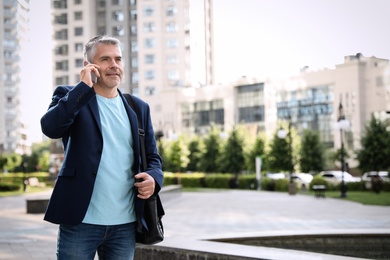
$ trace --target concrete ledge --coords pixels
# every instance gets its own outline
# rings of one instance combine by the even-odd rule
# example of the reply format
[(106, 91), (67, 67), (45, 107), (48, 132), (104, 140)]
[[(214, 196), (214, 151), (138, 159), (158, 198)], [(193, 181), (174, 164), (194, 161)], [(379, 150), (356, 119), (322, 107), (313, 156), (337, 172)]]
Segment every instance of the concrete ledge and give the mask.
[(362, 258), (347, 257), (327, 254), (322, 254), (302, 251), (263, 247), (232, 244), (219, 242), (179, 239), (169, 238), (157, 245), (149, 246), (137, 244), (134, 260), (142, 260), (146, 259), (150, 260), (183, 259), (231, 260), (252, 260), (256, 259), (265, 260), (284, 260), (288, 259), (311, 260), (357, 260)]
[(164, 186), (159, 193), (163, 204), (166, 202), (169, 202), (181, 196), (182, 189), (182, 185), (167, 185), (169, 186)]

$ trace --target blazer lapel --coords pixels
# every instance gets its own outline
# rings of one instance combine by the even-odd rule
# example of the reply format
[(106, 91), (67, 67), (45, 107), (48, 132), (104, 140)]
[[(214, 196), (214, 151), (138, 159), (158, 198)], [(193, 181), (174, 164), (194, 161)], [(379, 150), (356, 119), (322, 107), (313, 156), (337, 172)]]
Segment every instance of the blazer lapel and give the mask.
[(102, 135), (102, 132), (100, 118), (98, 106), (96, 95), (88, 104), (94, 119), (96, 124), (97, 124), (100, 132)]

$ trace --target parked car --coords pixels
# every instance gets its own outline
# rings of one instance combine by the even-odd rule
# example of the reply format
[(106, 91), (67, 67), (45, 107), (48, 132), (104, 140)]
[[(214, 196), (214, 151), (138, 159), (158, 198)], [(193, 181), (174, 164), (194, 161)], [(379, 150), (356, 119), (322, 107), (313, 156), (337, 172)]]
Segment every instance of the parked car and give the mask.
[(379, 179), (382, 181), (388, 182), (390, 181), (389, 174), (387, 171), (371, 171), (369, 172), (365, 172), (362, 177), (362, 180), (366, 182), (371, 182), (372, 177), (375, 176), (379, 176)]
[(353, 177), (352, 175), (347, 172), (337, 171), (323, 171), (319, 173), (325, 180), (336, 185), (341, 183), (341, 182), (343, 178), (345, 183), (350, 182), (357, 182), (361, 181), (361, 179), (357, 177)]
[(306, 189), (308, 189), (311, 182), (313, 178), (314, 177), (310, 174), (306, 173), (293, 173), (291, 177), (297, 185), (297, 187), (303, 190)]
[(271, 179), (277, 180), (278, 179), (282, 179), (286, 178), (286, 175), (283, 173), (268, 173), (270, 172), (266, 173), (266, 177), (270, 178)]

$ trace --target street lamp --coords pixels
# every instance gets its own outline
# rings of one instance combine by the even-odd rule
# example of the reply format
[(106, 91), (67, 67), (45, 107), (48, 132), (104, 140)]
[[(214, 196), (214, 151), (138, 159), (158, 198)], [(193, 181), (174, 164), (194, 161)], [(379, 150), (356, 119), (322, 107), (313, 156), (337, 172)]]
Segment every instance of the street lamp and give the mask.
[(290, 195), (292, 195), (296, 194), (296, 187), (292, 177), (294, 165), (293, 165), (292, 146), (291, 124), (291, 120), (289, 117), (288, 128), (288, 132), (287, 132), (283, 129), (278, 130), (277, 135), (279, 138), (283, 139), (287, 138), (289, 146), (288, 147), (289, 168), (289, 180), (288, 191)]
[(340, 159), (342, 175), (341, 188), (340, 186), (341, 191), (341, 195), (339, 195), (343, 198), (347, 197), (347, 188), (344, 179), (345, 163), (344, 150), (344, 142), (343, 138), (344, 130), (345, 130), (349, 127), (350, 123), (349, 122), (345, 117), (342, 104), (340, 100), (339, 109), (339, 114), (337, 124), (337, 128), (339, 128), (340, 132), (340, 139), (341, 143), (340, 154)]

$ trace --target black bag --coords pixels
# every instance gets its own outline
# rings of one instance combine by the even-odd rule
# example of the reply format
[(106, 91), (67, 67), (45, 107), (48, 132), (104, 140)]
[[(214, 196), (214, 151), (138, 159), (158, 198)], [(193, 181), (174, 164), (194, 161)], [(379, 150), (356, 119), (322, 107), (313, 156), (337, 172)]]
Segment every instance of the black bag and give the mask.
[[(159, 196), (158, 194), (154, 194), (148, 199), (144, 201), (144, 208), (143, 210), (147, 227), (147, 230), (142, 223), (142, 220), (140, 214), (136, 214), (137, 219), (136, 236), (136, 242), (149, 245), (158, 243), (164, 240), (164, 231), (162, 221), (162, 217), (165, 213)], [(136, 112), (138, 120), (141, 154), (143, 169), (145, 171), (147, 167), (145, 147), (145, 141), (144, 139), (145, 135), (141, 122), (138, 110), (130, 94), (124, 94), (129, 104), (133, 109)]]

